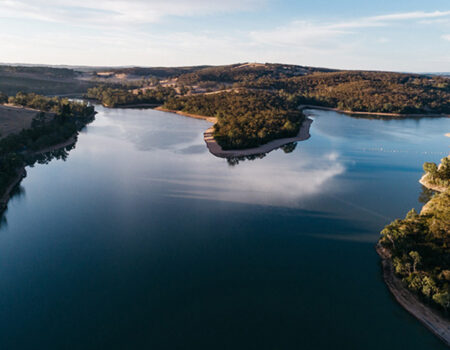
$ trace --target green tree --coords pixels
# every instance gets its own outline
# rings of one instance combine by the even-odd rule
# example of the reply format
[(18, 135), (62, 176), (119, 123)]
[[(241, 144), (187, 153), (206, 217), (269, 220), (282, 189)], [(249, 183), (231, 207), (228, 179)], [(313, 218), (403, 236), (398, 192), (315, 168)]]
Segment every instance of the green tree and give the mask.
[(417, 251), (411, 251), (410, 253), (409, 251), (409, 255), (412, 259), (413, 261), (413, 272), (416, 273), (417, 271), (417, 266), (421, 263), (422, 259), (420, 255)]
[(424, 162), (423, 168), (426, 173), (430, 174), (433, 179), (437, 173), (438, 168), (436, 164), (432, 162), (426, 162), (425, 164)]

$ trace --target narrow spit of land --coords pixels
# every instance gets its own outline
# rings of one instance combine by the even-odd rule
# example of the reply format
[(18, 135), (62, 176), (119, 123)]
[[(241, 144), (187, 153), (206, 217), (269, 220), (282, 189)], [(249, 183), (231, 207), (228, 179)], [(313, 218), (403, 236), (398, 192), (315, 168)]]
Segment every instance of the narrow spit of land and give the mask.
[[(271, 141), (261, 146), (252, 148), (235, 150), (223, 150), (214, 138), (214, 128), (213, 126), (207, 129), (204, 133), (204, 140), (209, 151), (215, 156), (223, 158), (230, 158), (256, 155), (270, 152), (287, 144), (306, 140), (310, 138), (310, 128), (313, 121), (309, 118), (306, 118), (303, 122), (298, 133), (295, 137), (287, 138), (283, 138)], [(217, 122), (217, 118), (187, 113), (179, 111), (170, 110), (159, 107), (156, 110), (173, 113), (192, 118), (205, 120), (214, 124)]]

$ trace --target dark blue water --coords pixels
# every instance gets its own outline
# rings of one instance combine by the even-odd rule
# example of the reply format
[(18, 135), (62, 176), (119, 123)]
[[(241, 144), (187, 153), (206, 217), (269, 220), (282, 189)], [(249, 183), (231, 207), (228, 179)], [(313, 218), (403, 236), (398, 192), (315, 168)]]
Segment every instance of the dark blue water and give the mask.
[(235, 167), (207, 152), (202, 138), (207, 122), (151, 110), (108, 110), (98, 107), (97, 119), (80, 135), (78, 143), (66, 161), (58, 160), (29, 169), (20, 195), (12, 199), (0, 232), (0, 349), (396, 349), (445, 349), (441, 342), (395, 302), (382, 280), (379, 261), (374, 249), (380, 231), (386, 223), (405, 214), (411, 207), (419, 208), (421, 166), (424, 161), (437, 161), (448, 153), (449, 140), (444, 135), (450, 128), (450, 119), (380, 120), (356, 119), (330, 112), (314, 112), (311, 139), (300, 143), (291, 154), (278, 149), (262, 159), (241, 161)]

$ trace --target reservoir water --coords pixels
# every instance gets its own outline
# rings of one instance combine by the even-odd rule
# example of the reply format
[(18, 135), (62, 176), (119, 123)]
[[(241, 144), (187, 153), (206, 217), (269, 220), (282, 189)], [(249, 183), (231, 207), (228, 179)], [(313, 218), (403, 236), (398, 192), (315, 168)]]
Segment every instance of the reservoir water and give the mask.
[(380, 265), (374, 246), (384, 225), (415, 207), (419, 210), (426, 195), (418, 182), (424, 161), (438, 161), (448, 154), (450, 119), (374, 120), (350, 117), (333, 112), (309, 111), (313, 120), (310, 139), (288, 148), (274, 151), (261, 158), (231, 162), (215, 157), (208, 152), (203, 141), (203, 132), (211, 125), (207, 122), (152, 110), (105, 109), (99, 106), (96, 120), (84, 130), (66, 160), (57, 160), (30, 168), (19, 193), (11, 200), (0, 229), (0, 349), (366, 349), (446, 349), (438, 339), (396, 303), (382, 280)]

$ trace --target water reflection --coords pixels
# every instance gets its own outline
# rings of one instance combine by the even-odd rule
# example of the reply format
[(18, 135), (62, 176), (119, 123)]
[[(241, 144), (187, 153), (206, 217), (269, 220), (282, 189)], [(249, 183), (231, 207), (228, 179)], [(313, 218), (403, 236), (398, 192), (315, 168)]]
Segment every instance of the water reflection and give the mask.
[[(214, 176), (197, 173), (186, 174), (181, 177), (166, 179), (152, 179), (179, 185), (183, 188), (173, 187), (168, 195), (172, 197), (211, 200), (232, 202), (254, 204), (273, 205), (289, 207), (299, 207), (302, 200), (320, 193), (333, 190), (333, 178), (345, 172), (345, 167), (337, 153), (332, 152), (318, 157), (312, 158), (305, 155), (293, 163), (291, 158), (282, 156), (271, 159), (271, 166), (268, 167), (266, 162), (252, 162), (252, 164), (242, 164), (238, 167), (234, 167), (225, 173), (221, 171), (214, 172)], [(228, 164), (239, 163), (242, 159), (230, 159)], [(265, 157), (253, 156), (249, 159), (260, 159)]]
[(36, 164), (47, 164), (55, 159), (58, 160), (66, 161), (71, 150), (75, 149), (76, 141), (71, 144), (57, 149), (42, 153), (37, 153), (28, 157), (26, 161), (28, 166), (32, 167)]
[(281, 147), (281, 148), (286, 154), (291, 153), (295, 150), (297, 146), (297, 142), (291, 142), (293, 143), (289, 143)]
[(246, 161), (253, 161), (257, 159), (264, 159), (262, 158), (266, 157), (267, 153), (259, 153), (261, 154), (256, 154), (247, 156), (233, 157), (226, 158), (228, 165), (232, 166), (236, 166), (237, 165), (241, 162)]
[[(81, 137), (65, 163), (55, 162), (31, 169), (25, 183), (27, 197), (10, 205), (7, 225), (0, 235), (0, 305), (0, 349), (30, 349), (35, 344), (50, 344), (49, 348), (199, 348), (197, 340), (206, 338), (209, 350), (219, 340), (228, 342), (224, 348), (239, 344), (248, 348), (289, 348), (288, 342), (309, 349), (347, 348), (349, 338), (354, 348), (371, 350), (385, 348), (440, 349), (440, 343), (393, 300), (381, 278), (378, 257), (373, 248), (382, 226), (417, 206), (422, 161), (438, 161), (441, 156), (377, 152), (377, 148), (427, 152), (443, 150), (443, 142), (438, 138), (449, 124), (430, 120), (419, 128), (407, 121), (392, 121), (387, 134), (385, 121), (358, 120), (328, 112), (318, 112), (309, 139), (287, 154), (281, 149), (251, 161), (241, 161), (234, 167), (207, 152), (202, 135), (209, 123), (155, 111), (99, 110), (98, 118)], [(118, 334), (123, 344), (113, 337), (107, 341), (97, 334)], [(408, 142), (397, 134), (410, 135)]]
[[(260, 154), (255, 154), (246, 156), (232, 157), (226, 158), (227, 160), (228, 165), (233, 166), (235, 166), (244, 161), (253, 161), (258, 159), (262, 159), (266, 157), (267, 153), (258, 153)], [(285, 145), (275, 149), (274, 151), (279, 150), (283, 150), (283, 152), (287, 154), (291, 153), (295, 150), (297, 146), (297, 142), (292, 142)]]
[[(26, 167), (32, 168), (37, 164), (44, 165), (49, 163), (53, 160), (59, 160), (66, 161), (69, 155), (69, 152), (75, 148), (76, 141), (60, 148), (54, 149), (44, 152), (31, 154), (27, 155), (25, 159)], [(7, 221), (6, 219), (8, 204), (11, 200), (23, 200), (26, 196), (26, 192), (25, 188), (21, 185), (20, 181), (11, 191), (9, 195), (9, 200), (5, 208), (0, 214), (0, 229), (4, 229), (7, 225)]]
[(436, 191), (434, 191), (422, 185), (422, 190), (418, 200), (420, 203), (425, 204), (436, 194)]

